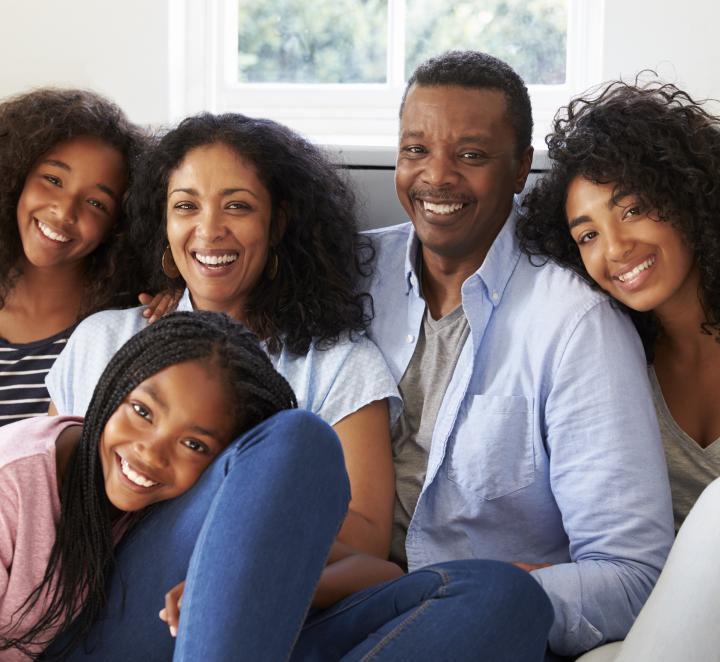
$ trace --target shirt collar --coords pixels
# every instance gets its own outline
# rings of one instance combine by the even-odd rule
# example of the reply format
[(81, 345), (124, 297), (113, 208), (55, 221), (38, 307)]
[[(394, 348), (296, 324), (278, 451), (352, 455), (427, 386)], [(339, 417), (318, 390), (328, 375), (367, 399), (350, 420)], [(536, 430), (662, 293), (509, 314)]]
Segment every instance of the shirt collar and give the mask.
[[(486, 287), (488, 296), (494, 305), (498, 304), (502, 298), (505, 288), (516, 266), (521, 253), (515, 234), (515, 230), (519, 211), (519, 199), (515, 196), (510, 214), (493, 243), (482, 265), (466, 283), (478, 278)], [(417, 267), (420, 243), (414, 229), (411, 228), (406, 247), (405, 265), (406, 285), (406, 293), (413, 291), (417, 296), (421, 296), (419, 275)]]

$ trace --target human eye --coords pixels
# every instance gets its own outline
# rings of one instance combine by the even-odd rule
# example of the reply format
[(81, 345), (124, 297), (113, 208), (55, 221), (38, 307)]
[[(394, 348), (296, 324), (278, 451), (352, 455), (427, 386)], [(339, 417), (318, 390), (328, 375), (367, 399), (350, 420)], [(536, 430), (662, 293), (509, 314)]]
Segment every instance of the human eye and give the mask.
[(643, 210), (641, 206), (636, 204), (632, 204), (625, 208), (622, 215), (622, 219), (625, 220), (635, 216), (639, 216), (643, 214)]
[(400, 151), (404, 154), (412, 156), (416, 156), (421, 155), (426, 153), (427, 151), (425, 147), (421, 145), (414, 145), (406, 145), (401, 147)]
[(195, 204), (191, 202), (187, 201), (181, 201), (183, 202), (178, 202), (173, 205), (173, 209), (181, 211), (188, 211), (193, 210), (197, 208)]
[(151, 421), (151, 413), (149, 409), (144, 405), (140, 402), (135, 401), (130, 403), (132, 408), (136, 415), (148, 421)]
[(201, 453), (209, 453), (209, 447), (205, 443), (193, 438), (189, 438), (182, 441), (183, 445), (189, 449), (194, 452)]
[(225, 208), (232, 210), (237, 210), (246, 211), (251, 209), (251, 207), (248, 203), (240, 201), (234, 201), (227, 204)]
[(586, 244), (597, 236), (597, 232), (593, 231), (588, 231), (583, 233), (577, 237), (576, 242), (579, 246)]
[(107, 213), (109, 210), (107, 205), (103, 202), (94, 198), (92, 198), (87, 201), (89, 205)]
[(62, 186), (62, 182), (60, 178), (54, 175), (50, 174), (45, 174), (44, 173), (43, 178), (54, 186), (58, 186), (58, 187)]
[(484, 162), (488, 159), (488, 155), (483, 152), (475, 150), (468, 150), (460, 153), (460, 157), (462, 160), (474, 162)]

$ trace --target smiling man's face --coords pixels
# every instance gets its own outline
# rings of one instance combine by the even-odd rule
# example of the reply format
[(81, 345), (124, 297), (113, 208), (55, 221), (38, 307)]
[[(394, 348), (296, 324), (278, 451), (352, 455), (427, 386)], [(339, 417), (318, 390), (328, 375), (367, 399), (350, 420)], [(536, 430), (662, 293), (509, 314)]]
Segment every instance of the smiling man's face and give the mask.
[(514, 130), (507, 116), (505, 93), (495, 89), (472, 89), (455, 86), (424, 86), (414, 85), (407, 94), (400, 122), (400, 138), (396, 172), (396, 190), (401, 203), (412, 221), (425, 252), (429, 251), (445, 259), (456, 260), (476, 260), (478, 268), (510, 213), (514, 193), (522, 192), (532, 159), (531, 147), (518, 156)]

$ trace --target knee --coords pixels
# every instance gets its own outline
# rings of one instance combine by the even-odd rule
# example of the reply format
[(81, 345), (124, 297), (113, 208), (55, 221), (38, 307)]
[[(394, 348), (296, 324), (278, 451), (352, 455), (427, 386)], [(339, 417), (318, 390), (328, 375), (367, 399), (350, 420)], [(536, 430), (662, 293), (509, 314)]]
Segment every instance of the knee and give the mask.
[(315, 414), (301, 409), (281, 411), (247, 433), (233, 444), (236, 459), (249, 452), (262, 456), (262, 462), (272, 474), (273, 483), (277, 484), (284, 481), (300, 490), (310, 488), (327, 492), (328, 496), (335, 495), (342, 500), (349, 501), (349, 484), (341, 445), (335, 431)]
[(444, 575), (447, 589), (450, 594), (461, 594), (468, 608), (479, 614), (491, 609), (494, 617), (503, 620), (513, 621), (520, 625), (523, 620), (549, 630), (554, 618), (554, 614), (551, 602), (541, 585), (527, 572), (505, 562), (490, 560), (470, 559), (443, 563), (429, 568)]

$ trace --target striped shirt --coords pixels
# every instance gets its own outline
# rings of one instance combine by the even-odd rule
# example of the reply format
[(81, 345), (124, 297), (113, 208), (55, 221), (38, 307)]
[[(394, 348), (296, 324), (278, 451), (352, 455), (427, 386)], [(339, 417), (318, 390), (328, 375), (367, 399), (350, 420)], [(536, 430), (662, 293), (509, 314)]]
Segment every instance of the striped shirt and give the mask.
[(0, 339), (0, 426), (17, 420), (47, 413), (50, 399), (44, 380), (46, 375), (65, 345), (70, 334), (74, 330), (73, 326), (51, 337), (29, 343), (17, 344)]

